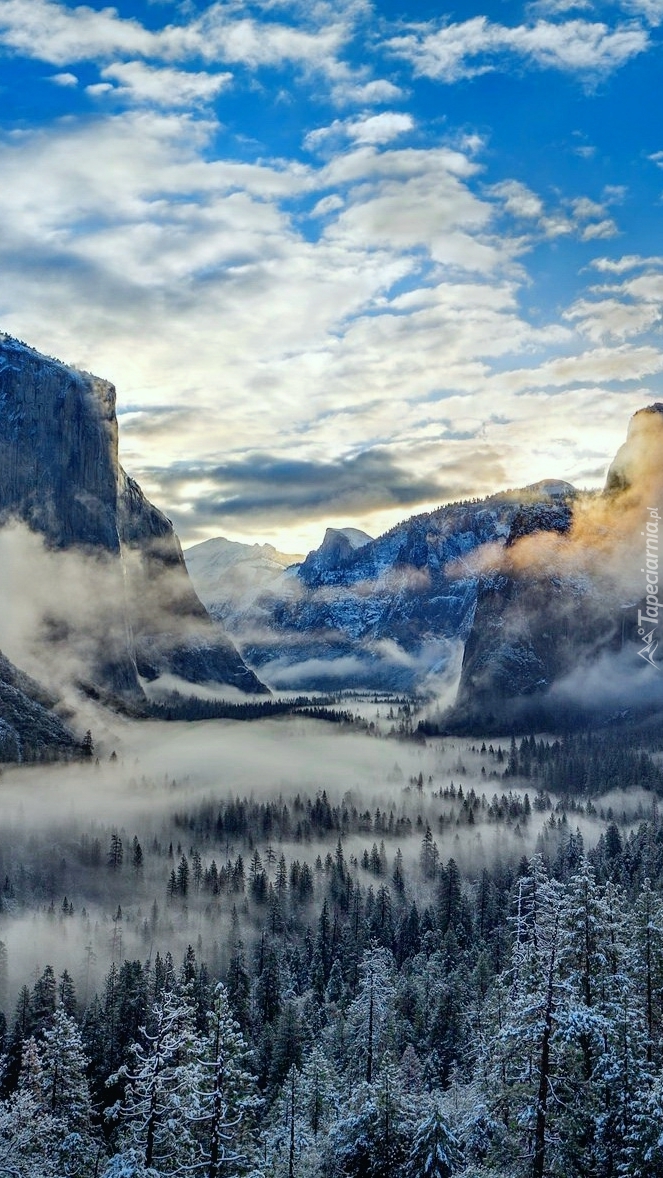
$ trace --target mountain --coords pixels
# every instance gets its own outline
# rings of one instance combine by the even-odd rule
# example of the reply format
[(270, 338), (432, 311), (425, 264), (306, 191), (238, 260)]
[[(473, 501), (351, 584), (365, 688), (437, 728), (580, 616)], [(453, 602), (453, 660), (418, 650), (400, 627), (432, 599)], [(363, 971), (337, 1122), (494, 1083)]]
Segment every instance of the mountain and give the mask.
[(280, 583), (285, 570), (290, 566), (300, 565), (304, 558), (299, 554), (283, 554), (270, 544), (245, 544), (218, 537), (199, 543), (184, 551), (184, 559), (197, 593), (212, 616), (226, 625), (238, 628), (244, 615), (250, 616), (261, 596), (275, 589)]
[(504, 544), (513, 522), (526, 504), (531, 511), (544, 510), (573, 488), (552, 482), (483, 499), (453, 504), (406, 520), (376, 540), (352, 528), (327, 529), (321, 546), (307, 555), (305, 560), (280, 572), (272, 566), (268, 579), (253, 582), (249, 593), (238, 601), (221, 578), (211, 591), (201, 562), (204, 544), (186, 554), (190, 572), (197, 588), (217, 616), (221, 616), (248, 661), (272, 687), (304, 689), (343, 687), (408, 691), (418, 689), (451, 670), (470, 631), (477, 597), (478, 571), (472, 567), (472, 555), (486, 544)]
[(37, 620), (35, 637), (52, 665), (59, 657), (77, 660), (77, 679), (87, 685), (118, 696), (140, 698), (143, 694), (139, 676), (152, 681), (166, 672), (193, 683), (231, 684), (251, 693), (266, 690), (204, 608), (190, 581), (177, 537), (169, 520), (146, 499), (137, 483), (122, 470), (118, 460), (118, 436), (114, 387), (107, 381), (66, 366), (5, 335), (0, 335), (0, 526), (20, 521), (43, 537), (48, 551), (68, 554), (69, 568), (78, 567), (80, 576), (69, 579), (66, 594), (55, 583), (45, 616)]
[(356, 553), (372, 542), (372, 538), (366, 533), (356, 528), (346, 527), (341, 529), (327, 528), (322, 544), (317, 550), (311, 551), (303, 562), (299, 571), (300, 578), (304, 583), (311, 586), (324, 583), (327, 576), (332, 584), (336, 578), (339, 568), (351, 564)]
[(20, 671), (0, 652), (0, 762), (15, 762), (48, 760), (80, 753), (80, 746), (73, 734), (55, 710), (56, 700), (32, 679)]
[(610, 466), (603, 492), (593, 496), (561, 496), (556, 510), (515, 517), (501, 558), (479, 580), (475, 617), (465, 647), (456, 703), (442, 720), (443, 728), (490, 732), (512, 726), (528, 729), (567, 726), (663, 707), (663, 665), (655, 659), (658, 635), (658, 542), (660, 514), (663, 507), (663, 405), (658, 403), (638, 411), (631, 420), (626, 440)]
[(334, 686), (394, 690), (448, 689), (455, 672), (459, 677), (455, 703), (440, 721), (449, 730), (496, 731), (515, 726), (527, 729), (564, 726), (663, 706), (663, 665), (657, 661), (658, 631), (658, 530), (663, 512), (663, 404), (656, 403), (633, 415), (626, 440), (610, 466), (603, 492), (581, 493), (562, 480), (550, 479), (484, 499), (452, 504), (405, 521), (375, 540), (347, 529), (328, 529), (320, 547), (254, 591), (250, 600), (236, 601), (224, 616), (245, 658), (272, 686), (310, 689)]

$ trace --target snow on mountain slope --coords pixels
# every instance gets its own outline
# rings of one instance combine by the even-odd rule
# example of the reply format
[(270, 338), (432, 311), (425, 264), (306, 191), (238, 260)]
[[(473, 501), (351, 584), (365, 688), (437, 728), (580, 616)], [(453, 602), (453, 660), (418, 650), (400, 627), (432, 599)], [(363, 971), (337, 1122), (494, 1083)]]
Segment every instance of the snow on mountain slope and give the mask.
[(232, 546), (226, 541), (210, 541), (189, 551), (185, 556), (195, 587), (214, 615), (221, 618), (247, 660), (270, 686), (309, 689), (337, 686), (411, 690), (456, 665), (475, 612), (478, 577), (468, 558), (477, 548), (488, 543), (504, 544), (513, 522), (524, 503), (550, 505), (553, 500), (545, 490), (528, 489), (445, 506), (436, 511), (412, 517), (375, 540), (353, 528), (327, 529), (321, 547), (308, 554), (303, 563), (279, 569), (269, 546)]
[(193, 546), (184, 552), (185, 562), (198, 594), (212, 616), (223, 622), (230, 621), (237, 625), (238, 619), (250, 612), (262, 594), (272, 591), (279, 593), (279, 588), (284, 572), (289, 566), (297, 565), (305, 558), (298, 554), (287, 554), (280, 552), (270, 544), (245, 544), (218, 537)]

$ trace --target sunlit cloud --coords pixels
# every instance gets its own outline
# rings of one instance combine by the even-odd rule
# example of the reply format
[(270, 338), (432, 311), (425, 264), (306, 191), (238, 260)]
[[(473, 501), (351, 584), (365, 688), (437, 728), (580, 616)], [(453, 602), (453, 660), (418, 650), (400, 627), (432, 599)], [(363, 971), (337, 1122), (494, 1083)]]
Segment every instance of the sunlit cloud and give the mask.
[(478, 76), (494, 69), (505, 68), (510, 54), (520, 58), (532, 66), (559, 70), (584, 76), (609, 73), (648, 48), (649, 38), (646, 29), (626, 26), (612, 30), (607, 25), (578, 19), (557, 23), (540, 20), (533, 24), (510, 27), (493, 23), (482, 15), (461, 23), (447, 24), (437, 29), (429, 25), (390, 40), (388, 46), (392, 52), (410, 61), (416, 73), (447, 83)]

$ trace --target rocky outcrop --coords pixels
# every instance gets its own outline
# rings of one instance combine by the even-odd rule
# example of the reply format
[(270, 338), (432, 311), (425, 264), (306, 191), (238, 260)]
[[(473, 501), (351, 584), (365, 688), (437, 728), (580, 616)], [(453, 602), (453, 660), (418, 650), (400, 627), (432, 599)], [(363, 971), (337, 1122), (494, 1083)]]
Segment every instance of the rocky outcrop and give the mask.
[(605, 493), (613, 497), (624, 494), (632, 498), (634, 494), (642, 502), (648, 500), (652, 505), (660, 499), (663, 482), (663, 404), (657, 402), (636, 412), (630, 421), (625, 442), (618, 451), (607, 473)]
[(560, 572), (550, 567), (544, 574), (540, 565), (532, 566), (508, 559), (524, 536), (536, 537), (549, 533), (567, 535), (571, 527), (572, 505), (568, 502), (515, 515), (498, 570), (485, 572), (478, 585), (476, 609), (464, 651), (456, 703), (446, 719), (448, 727), (490, 733), (514, 726), (521, 728), (555, 727), (562, 711), (577, 711), (577, 705), (567, 705), (550, 695), (555, 685), (574, 673), (588, 656), (596, 659), (603, 653), (619, 651), (621, 642), (620, 621), (614, 599), (607, 598), (603, 589), (581, 570)]
[[(47, 625), (51, 633), (69, 644), (86, 645), (89, 683), (121, 696), (142, 696), (139, 674), (151, 679), (168, 672), (192, 682), (228, 683), (250, 692), (265, 690), (253, 672), (248, 669), (232, 643), (208, 616), (189, 579), (179, 543), (169, 520), (145, 498), (136, 482), (125, 474), (118, 461), (114, 387), (110, 383), (46, 357), (5, 335), (0, 340), (0, 524), (18, 518), (43, 535), (50, 547), (75, 551), (95, 561), (104, 574), (95, 577), (93, 591), (104, 596), (102, 615), (111, 619), (101, 634), (82, 633), (70, 620), (59, 619), (56, 597)], [(93, 600), (80, 614), (95, 615)]]
[[(465, 647), (456, 703), (443, 719), (444, 729), (492, 732), (516, 727), (527, 730), (595, 722), (598, 717), (663, 706), (663, 680), (656, 668), (655, 639), (650, 642), (652, 661), (647, 659), (646, 628), (638, 628), (638, 609), (644, 609), (645, 526), (652, 510), (661, 514), (663, 490), (663, 405), (657, 403), (634, 414), (625, 441), (608, 470), (604, 492), (595, 496), (553, 495), (547, 505), (527, 506), (514, 517), (504, 552), (495, 569), (486, 571), (479, 582), (476, 612)], [(560, 547), (547, 543), (555, 534), (565, 537)]]
[(146, 499), (137, 483), (119, 469), (118, 528), (127, 579), (128, 610), (133, 638), (133, 651), (139, 675), (151, 681), (167, 672), (191, 683), (229, 684), (247, 693), (262, 692), (267, 690), (244, 662), (232, 642), (212, 620), (196, 593), (188, 573), (179, 541), (168, 518)]
[(0, 522), (13, 516), (20, 518), (58, 547), (81, 546), (99, 548), (118, 555), (120, 547), (116, 520), (117, 498), (117, 426), (115, 414), (115, 391), (109, 383), (67, 367), (6, 336), (0, 334)]
[(75, 737), (55, 710), (55, 699), (32, 679), (20, 671), (0, 652), (0, 762), (25, 762), (51, 760), (65, 756), (74, 756), (80, 753), (80, 747)]
[(333, 584), (338, 577), (339, 571), (343, 566), (351, 564), (357, 552), (372, 542), (372, 538), (366, 533), (358, 529), (350, 528), (339, 529), (327, 528), (321, 546), (317, 549), (310, 552), (299, 568), (298, 575), (303, 583), (311, 586), (320, 585), (327, 580)]
[[(354, 529), (327, 529), (323, 543), (298, 566), (290, 568), (247, 603), (223, 604), (224, 582), (218, 586), (214, 608), (222, 610), (227, 625), (245, 657), (271, 685), (305, 690), (338, 686), (404, 691), (417, 690), (431, 678), (447, 671), (470, 630), (477, 600), (478, 572), (471, 563), (474, 552), (488, 543), (505, 544), (512, 522), (524, 506), (551, 505), (550, 493), (534, 488), (446, 506), (436, 511), (415, 516), (374, 540)], [(195, 581), (197, 570), (192, 562), (191, 570)]]

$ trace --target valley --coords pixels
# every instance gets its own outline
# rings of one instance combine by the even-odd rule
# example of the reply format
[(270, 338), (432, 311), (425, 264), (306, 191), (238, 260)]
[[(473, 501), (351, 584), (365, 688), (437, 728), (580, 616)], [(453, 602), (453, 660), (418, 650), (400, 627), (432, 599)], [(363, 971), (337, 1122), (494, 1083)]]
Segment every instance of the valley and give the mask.
[(357, 528), (326, 528), (321, 545), (305, 555), (213, 537), (183, 554), (173, 526), (119, 465), (114, 387), (1, 337), (0, 410), (9, 426), (0, 437), (0, 1006), (0, 1171), (22, 1178), (416, 1178), (655, 1178), (663, 1164), (663, 819), (663, 697), (650, 576), (663, 480), (663, 411), (659, 403), (637, 412), (601, 491), (586, 492), (555, 479), (414, 515), (375, 539)]

